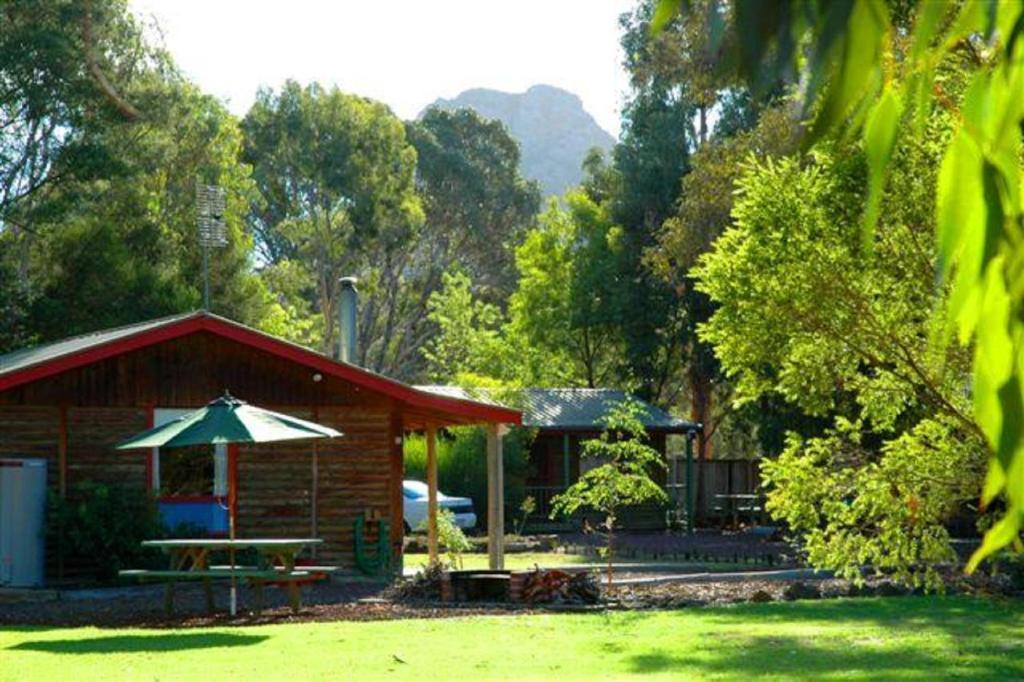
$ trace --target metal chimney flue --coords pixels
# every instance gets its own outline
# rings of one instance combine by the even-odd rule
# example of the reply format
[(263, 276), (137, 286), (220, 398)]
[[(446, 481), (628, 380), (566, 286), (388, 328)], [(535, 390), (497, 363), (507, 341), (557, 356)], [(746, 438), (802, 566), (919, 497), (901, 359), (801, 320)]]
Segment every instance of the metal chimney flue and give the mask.
[(346, 363), (355, 364), (357, 356), (357, 329), (358, 293), (356, 288), (357, 278), (349, 276), (340, 278), (339, 313), (339, 329), (340, 333), (338, 359)]

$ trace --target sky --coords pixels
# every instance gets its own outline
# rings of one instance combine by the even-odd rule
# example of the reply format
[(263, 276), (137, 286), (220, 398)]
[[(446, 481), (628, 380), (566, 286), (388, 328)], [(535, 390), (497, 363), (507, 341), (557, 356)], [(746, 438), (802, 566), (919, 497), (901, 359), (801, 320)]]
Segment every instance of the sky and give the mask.
[(628, 85), (619, 44), (618, 16), (632, 7), (635, 0), (181, 0), (129, 0), (132, 8), (144, 21), (156, 20), (164, 43), (186, 75), (210, 93), (226, 101), (232, 112), (244, 116), (260, 85), (277, 87), (288, 77), (304, 83), (314, 81), (385, 102), (403, 119), (411, 119), (438, 97), (451, 98), (468, 88), (483, 87), (518, 93), (539, 82), (573, 91), (601, 126), (616, 136), (619, 129), (619, 113)]

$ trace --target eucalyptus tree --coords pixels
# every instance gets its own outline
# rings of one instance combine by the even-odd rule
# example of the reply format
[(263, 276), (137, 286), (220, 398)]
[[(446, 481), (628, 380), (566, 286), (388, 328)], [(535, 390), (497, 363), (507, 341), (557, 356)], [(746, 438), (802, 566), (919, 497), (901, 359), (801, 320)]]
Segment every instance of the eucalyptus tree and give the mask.
[(403, 124), (382, 103), (312, 84), (304, 87), (290, 80), (278, 91), (262, 89), (241, 124), (245, 139), (242, 159), (251, 166), (259, 194), (250, 207), (249, 222), (265, 267), (274, 268), (293, 263), (305, 282), (294, 290), (319, 311), (319, 338), (328, 353), (337, 340), (336, 306), (340, 276), (358, 275), (365, 302), (359, 315), (359, 364), (403, 377), (409, 369), (405, 360), (419, 360), (406, 350), (421, 315), (417, 289), (407, 281), (419, 275), (410, 265), (423, 220), (423, 210), (414, 186), (416, 152), (407, 141)]
[(501, 122), (483, 118), (471, 109), (445, 110), (431, 107), (418, 120), (407, 123), (408, 139), (417, 152), (416, 186), (423, 200), (425, 215), (422, 261), (434, 265), (436, 272), (426, 288), (433, 293), (440, 273), (456, 265), (470, 279), (477, 293), (492, 302), (501, 303), (513, 289), (515, 278), (512, 255), (526, 231), (533, 223), (540, 207), (540, 190), (537, 182), (524, 179), (520, 174), (520, 147)]

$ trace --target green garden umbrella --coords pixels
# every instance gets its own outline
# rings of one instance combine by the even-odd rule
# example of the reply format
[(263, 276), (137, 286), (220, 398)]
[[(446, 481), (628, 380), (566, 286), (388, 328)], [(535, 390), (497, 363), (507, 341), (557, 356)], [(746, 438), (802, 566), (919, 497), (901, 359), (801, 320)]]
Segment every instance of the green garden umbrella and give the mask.
[[(168, 423), (138, 434), (117, 445), (117, 449), (156, 448), (170, 448), (209, 444), (261, 443), (304, 439), (341, 437), (342, 433), (334, 429), (287, 415), (256, 407), (235, 398), (226, 391), (224, 396), (212, 401), (206, 406)], [(229, 467), (228, 490), (229, 538), (235, 540), (235, 503), (237, 493), (233, 467)], [(236, 613), (236, 591), (234, 578), (232, 578), (231, 595), (231, 615)], [(230, 563), (234, 566), (234, 550), (232, 546)]]
[(140, 433), (117, 445), (117, 449), (174, 447), (209, 444), (258, 443), (312, 438), (337, 437), (343, 435), (334, 429), (287, 415), (256, 407), (226, 394), (202, 408), (168, 423)]

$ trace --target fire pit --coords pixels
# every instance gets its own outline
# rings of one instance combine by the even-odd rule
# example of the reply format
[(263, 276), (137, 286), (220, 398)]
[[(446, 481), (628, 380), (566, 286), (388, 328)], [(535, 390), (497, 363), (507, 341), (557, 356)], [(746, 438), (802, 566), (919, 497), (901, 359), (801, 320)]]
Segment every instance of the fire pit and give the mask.
[(581, 603), (587, 604), (596, 603), (600, 598), (600, 590), (590, 571), (577, 569), (564, 570), (550, 569), (536, 569), (527, 571), (489, 570), (458, 570), (445, 572), (441, 579), (441, 596), (444, 601), (471, 602)]
[(446, 601), (471, 602), (475, 601), (490, 602), (502, 602), (509, 601), (510, 595), (511, 571), (503, 570), (460, 570), (446, 572), (441, 582), (442, 599)]

